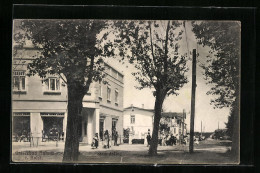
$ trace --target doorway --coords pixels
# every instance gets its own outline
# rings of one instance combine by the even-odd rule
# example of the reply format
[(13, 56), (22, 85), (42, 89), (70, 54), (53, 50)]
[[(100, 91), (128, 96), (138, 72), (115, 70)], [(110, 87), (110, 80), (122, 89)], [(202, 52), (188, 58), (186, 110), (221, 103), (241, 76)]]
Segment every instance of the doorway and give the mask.
[(112, 138), (114, 138), (115, 132), (117, 129), (116, 128), (117, 122), (118, 120), (114, 118), (112, 120)]
[(103, 141), (104, 139), (104, 119), (100, 119), (99, 124), (99, 135), (101, 140)]

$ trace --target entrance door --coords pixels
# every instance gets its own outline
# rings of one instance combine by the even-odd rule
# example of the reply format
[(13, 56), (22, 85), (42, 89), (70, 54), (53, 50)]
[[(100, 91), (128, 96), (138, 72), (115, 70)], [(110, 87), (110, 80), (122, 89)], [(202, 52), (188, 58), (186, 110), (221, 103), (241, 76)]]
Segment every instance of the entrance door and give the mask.
[(114, 138), (114, 136), (116, 129), (117, 119), (114, 119), (113, 117), (112, 122), (112, 138)]
[(99, 131), (100, 139), (103, 140), (104, 134), (104, 119), (100, 119), (99, 126)]

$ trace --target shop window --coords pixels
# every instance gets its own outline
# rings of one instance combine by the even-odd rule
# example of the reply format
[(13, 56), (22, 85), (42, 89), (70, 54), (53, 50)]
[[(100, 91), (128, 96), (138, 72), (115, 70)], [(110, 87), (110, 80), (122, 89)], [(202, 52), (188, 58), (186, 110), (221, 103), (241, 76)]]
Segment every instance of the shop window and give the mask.
[(43, 126), (43, 133), (48, 136), (53, 136), (53, 134), (52, 134), (54, 130), (56, 130), (58, 135), (61, 135), (63, 132), (63, 117), (59, 117), (49, 116), (51, 117), (43, 116), (42, 114)]
[(12, 131), (13, 137), (13, 141), (17, 142), (18, 141), (29, 141), (30, 139), (30, 113), (14, 113), (12, 124), (13, 126), (13, 133)]

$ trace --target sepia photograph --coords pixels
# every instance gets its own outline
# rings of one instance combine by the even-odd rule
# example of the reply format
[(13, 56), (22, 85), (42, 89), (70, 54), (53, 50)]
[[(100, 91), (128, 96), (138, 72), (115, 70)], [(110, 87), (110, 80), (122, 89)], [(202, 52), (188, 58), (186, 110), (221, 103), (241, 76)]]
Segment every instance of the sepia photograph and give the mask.
[(12, 80), (11, 133), (11, 161), (15, 163), (73, 163), (96, 164), (159, 164), (166, 165), (177, 164), (189, 164), (238, 165), (240, 161), (240, 116), (241, 22), (234, 20), (128, 20), (82, 19), (14, 19), (12, 35)]

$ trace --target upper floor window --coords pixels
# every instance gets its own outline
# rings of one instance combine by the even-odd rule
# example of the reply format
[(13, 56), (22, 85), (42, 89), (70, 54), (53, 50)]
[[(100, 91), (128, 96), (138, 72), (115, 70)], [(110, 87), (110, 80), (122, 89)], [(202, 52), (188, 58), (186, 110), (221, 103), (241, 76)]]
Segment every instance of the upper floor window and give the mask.
[(118, 97), (119, 93), (117, 89), (115, 91), (115, 103), (118, 104)]
[(112, 76), (113, 71), (111, 67), (109, 69), (109, 74)]
[(107, 86), (107, 101), (111, 101), (111, 90), (110, 86)]
[(45, 93), (46, 91), (49, 92), (59, 92), (60, 90), (60, 79), (56, 77), (50, 77), (46, 79), (45, 82)]
[(131, 115), (130, 118), (131, 125), (132, 124), (136, 123), (135, 122), (135, 115)]
[(102, 98), (102, 86), (100, 82), (98, 91), (99, 95), (99, 98)]
[(13, 74), (13, 90), (16, 91), (24, 91), (26, 90), (25, 77), (25, 71), (14, 71)]

